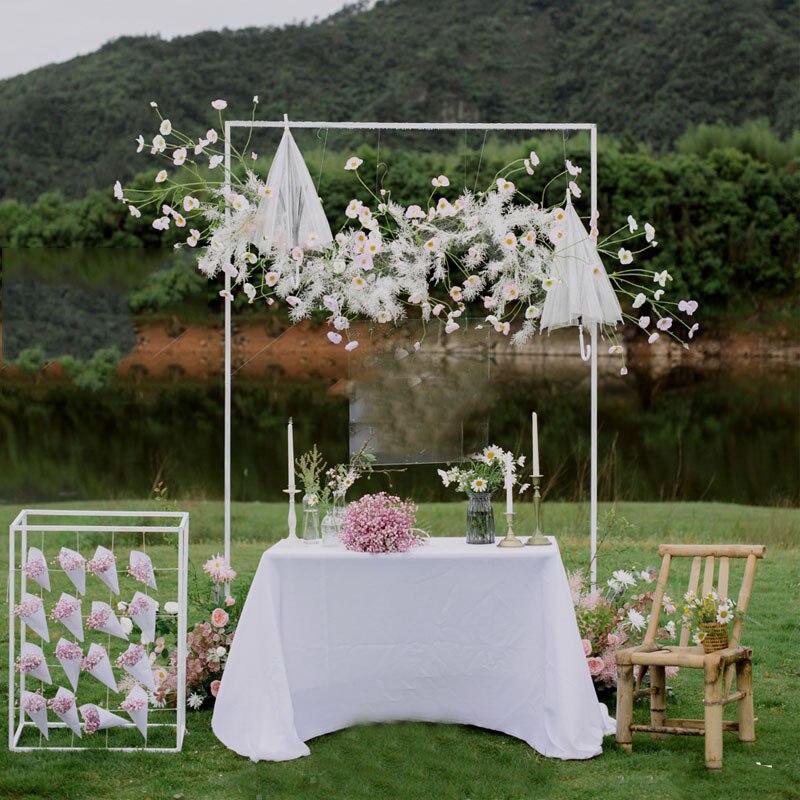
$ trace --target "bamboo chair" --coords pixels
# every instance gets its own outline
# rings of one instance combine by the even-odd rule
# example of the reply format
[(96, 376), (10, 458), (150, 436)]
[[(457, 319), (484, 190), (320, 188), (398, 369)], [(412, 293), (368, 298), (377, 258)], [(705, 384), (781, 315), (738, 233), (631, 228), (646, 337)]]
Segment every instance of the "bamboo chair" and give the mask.
[[(715, 558), (719, 560), (716, 590), (721, 597), (728, 597), (730, 558), (747, 559), (737, 602), (737, 611), (745, 615), (751, 594), (757, 559), (765, 557), (766, 548), (762, 545), (660, 545), (659, 554), (663, 559), (654, 596), (649, 624), (642, 645), (620, 650), (615, 654), (618, 669), (616, 741), (622, 749), (632, 750), (632, 731), (649, 732), (657, 739), (664, 738), (664, 734), (705, 735), (705, 764), (707, 769), (721, 769), (723, 764), (723, 731), (737, 731), (740, 742), (755, 742), (752, 677), (752, 649), (740, 645), (742, 616), (735, 616), (728, 648), (709, 654), (704, 653), (702, 646), (689, 646), (689, 627), (683, 626), (678, 646), (659, 645), (656, 640), (664, 593), (673, 558), (692, 558), (688, 591), (697, 592), (702, 562), (705, 561), (702, 589), (703, 595), (714, 587)], [(704, 720), (665, 718), (665, 670), (667, 666), (704, 669)], [(633, 725), (633, 704), (635, 696), (650, 695), (651, 720), (649, 725)], [(738, 702), (738, 721), (723, 721), (724, 706)], [(648, 668), (650, 672), (650, 689), (641, 690), (641, 680)], [(730, 693), (734, 670), (736, 674), (736, 692)], [(634, 682), (634, 665), (639, 667), (636, 686)]]

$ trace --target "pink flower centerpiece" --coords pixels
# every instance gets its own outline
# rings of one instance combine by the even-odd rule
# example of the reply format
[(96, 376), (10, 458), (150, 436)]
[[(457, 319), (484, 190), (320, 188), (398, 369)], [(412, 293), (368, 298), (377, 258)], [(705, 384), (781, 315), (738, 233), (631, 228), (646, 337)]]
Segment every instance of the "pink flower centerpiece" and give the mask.
[(342, 526), (341, 541), (348, 550), (375, 553), (405, 552), (422, 543), (423, 539), (414, 532), (417, 506), (409, 500), (402, 501), (397, 497), (382, 492), (374, 495), (367, 495), (349, 505), (345, 512)]

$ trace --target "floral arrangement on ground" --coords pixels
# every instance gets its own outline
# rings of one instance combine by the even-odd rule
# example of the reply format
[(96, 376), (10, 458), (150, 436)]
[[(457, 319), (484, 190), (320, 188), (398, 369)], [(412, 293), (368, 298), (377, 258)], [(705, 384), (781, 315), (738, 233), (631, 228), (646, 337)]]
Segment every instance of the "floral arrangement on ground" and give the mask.
[[(148, 147), (142, 134), (137, 138), (137, 152), (147, 150), (165, 166), (156, 173), (154, 189), (124, 188), (118, 180), (113, 193), (137, 218), (147, 206), (161, 212), (152, 224), (156, 229), (187, 228), (189, 235), (179, 247), (199, 247), (198, 266), (209, 279), (223, 273), (252, 302), (285, 303), (294, 323), (321, 312), (328, 322), (327, 340), (353, 351), (359, 340), (349, 337), (353, 320), (366, 319), (377, 325), (396, 324), (413, 313), (427, 323), (437, 319), (447, 335), (458, 331), (471, 308), (477, 308), (484, 324), (513, 339), (512, 344), (522, 344), (537, 331), (579, 322), (564, 311), (548, 314), (548, 294), (581, 293), (583, 304), (597, 306), (593, 319), (611, 341), (610, 352), (625, 355), (615, 333), (616, 324), (627, 318), (646, 333), (651, 344), (664, 334), (686, 345), (700, 327), (691, 319), (698, 306), (697, 300), (665, 298), (671, 274), (633, 265), (634, 259), (657, 247), (655, 228), (628, 215), (627, 225), (600, 239), (597, 213), (589, 219), (588, 234), (572, 205), (583, 195), (579, 183), (582, 168), (569, 160), (552, 176), (540, 198), (534, 199), (526, 192), (525, 179), (541, 166), (535, 151), (507, 165), (481, 192), (464, 191), (454, 198), (447, 175), (433, 176), (431, 193), (424, 204), (397, 202), (390, 189), (369, 187), (358, 170), (363, 160), (354, 156), (344, 164), (358, 186), (372, 196), (372, 206), (354, 198), (345, 208), (343, 224), (333, 238), (328, 230), (309, 231), (302, 242), (264, 233), (264, 222), (278, 191), (255, 174), (256, 153), (241, 152), (228, 142), (235, 163), (228, 180), (221, 174), (225, 136), (212, 127), (196, 139), (176, 129), (152, 102), (160, 124)], [(567, 259), (577, 261), (578, 276), (567, 290), (563, 271)], [(219, 128), (224, 131), (224, 99), (211, 103), (219, 115)], [(618, 268), (607, 274), (600, 255), (618, 262)], [(185, 171), (186, 181), (173, 176), (175, 168)], [(623, 312), (617, 297), (631, 310)], [(253, 97), (253, 118), (259, 102)]]

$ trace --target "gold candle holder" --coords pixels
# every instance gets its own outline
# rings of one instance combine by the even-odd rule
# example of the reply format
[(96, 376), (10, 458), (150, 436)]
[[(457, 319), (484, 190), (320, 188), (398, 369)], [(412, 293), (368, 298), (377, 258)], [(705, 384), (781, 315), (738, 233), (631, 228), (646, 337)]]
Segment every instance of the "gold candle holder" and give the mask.
[(543, 546), (551, 544), (550, 540), (542, 533), (540, 526), (540, 514), (541, 496), (540, 489), (541, 475), (532, 475), (535, 530), (533, 535), (528, 538), (526, 545), (533, 546)]
[(524, 546), (524, 542), (515, 536), (513, 529), (513, 520), (514, 512), (506, 512), (507, 530), (506, 536), (497, 543), (497, 547), (517, 547)]

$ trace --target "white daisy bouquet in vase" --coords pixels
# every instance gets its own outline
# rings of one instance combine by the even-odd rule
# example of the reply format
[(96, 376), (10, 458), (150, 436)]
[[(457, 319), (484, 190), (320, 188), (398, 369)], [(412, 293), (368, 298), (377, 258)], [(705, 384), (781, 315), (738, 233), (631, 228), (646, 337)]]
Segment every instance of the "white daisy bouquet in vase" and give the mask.
[(709, 653), (725, 649), (728, 645), (728, 633), (730, 622), (735, 618), (735, 603), (732, 599), (720, 597), (713, 588), (703, 596), (690, 591), (684, 596), (683, 621), (696, 631), (693, 637), (695, 642), (702, 645), (705, 652)]
[[(460, 464), (438, 472), (444, 486), (452, 487), (468, 496), (466, 528), (466, 541), (470, 544), (489, 544), (495, 542), (495, 527), (492, 503), (492, 493), (505, 484), (507, 464), (512, 466), (512, 484), (516, 486), (517, 480), (515, 468), (524, 466), (525, 457), (521, 456), (515, 459), (512, 454), (495, 445), (489, 445), (480, 452), (471, 456)], [(528, 489), (527, 484), (519, 488), (520, 493)]]

